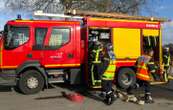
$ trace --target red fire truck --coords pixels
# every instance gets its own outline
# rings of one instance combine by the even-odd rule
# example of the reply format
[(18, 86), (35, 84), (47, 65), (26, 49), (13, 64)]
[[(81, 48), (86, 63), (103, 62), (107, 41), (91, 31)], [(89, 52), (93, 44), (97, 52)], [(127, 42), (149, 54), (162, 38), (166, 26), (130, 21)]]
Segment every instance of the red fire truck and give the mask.
[[(70, 20), (69, 15), (62, 20), (24, 20), (20, 19), (8, 21), (5, 26), (3, 35), (0, 39), (0, 80), (1, 84), (10, 85), (14, 85), (18, 87), (24, 94), (28, 94), (37, 93), (45, 87), (50, 83), (67, 82), (71, 84), (79, 84), (83, 82), (89, 86), (91, 82), (91, 77), (88, 71), (88, 49), (90, 41), (93, 36), (97, 36), (97, 39), (105, 43), (112, 42), (114, 47), (114, 51), (117, 57), (117, 68), (115, 80), (117, 85), (123, 88), (127, 88), (130, 85), (135, 83), (136, 79), (134, 69), (135, 59), (143, 53), (144, 48), (151, 46), (155, 52), (154, 60), (160, 65), (162, 64), (162, 52), (161, 25), (160, 23), (164, 20), (160, 19), (147, 17), (137, 17), (125, 15), (121, 15), (101, 13), (95, 13), (92, 15), (93, 12), (89, 12), (88, 14), (84, 13), (81, 16), (80, 20)], [(167, 79), (162, 79), (162, 82), (167, 82)]]

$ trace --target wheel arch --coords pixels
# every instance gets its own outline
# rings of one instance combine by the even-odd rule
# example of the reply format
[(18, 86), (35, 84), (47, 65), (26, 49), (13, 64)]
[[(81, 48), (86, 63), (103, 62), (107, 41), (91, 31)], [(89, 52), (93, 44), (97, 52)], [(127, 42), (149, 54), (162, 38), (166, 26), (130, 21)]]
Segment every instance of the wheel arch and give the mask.
[[(135, 82), (136, 82), (136, 76), (135, 67), (133, 66), (121, 66), (123, 67), (118, 67), (116, 73), (115, 78), (115, 82), (117, 86), (121, 88), (126, 89), (129, 87), (125, 86), (127, 87), (120, 85), (120, 81), (119, 83), (120, 80), (119, 79), (120, 75), (123, 70), (132, 70), (133, 71), (135, 76), (134, 75), (135, 79), (135, 80), (132, 84)], [(119, 81), (118, 82), (118, 80), (119, 80)]]
[(119, 66), (121, 67), (117, 67), (115, 75), (115, 78), (117, 78), (117, 76), (120, 70), (127, 68), (132, 69), (134, 72), (135, 70), (135, 66)]
[(39, 61), (27, 61), (25, 62), (17, 68), (16, 73), (17, 73), (17, 77), (20, 78), (21, 74), (23, 74), (25, 71), (33, 69), (34, 70), (38, 71), (42, 76), (44, 78), (45, 86), (48, 87), (48, 78), (45, 70), (42, 66), (41, 68), (41, 63), (40, 65)]

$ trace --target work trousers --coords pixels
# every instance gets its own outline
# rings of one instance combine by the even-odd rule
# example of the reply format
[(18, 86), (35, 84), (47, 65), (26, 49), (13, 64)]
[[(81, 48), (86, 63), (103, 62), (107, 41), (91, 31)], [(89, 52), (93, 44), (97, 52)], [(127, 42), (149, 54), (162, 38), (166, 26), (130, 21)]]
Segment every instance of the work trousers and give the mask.
[(168, 73), (169, 71), (169, 66), (164, 66), (164, 68), (167, 74), (170, 74)]
[(96, 64), (91, 64), (94, 66), (93, 71), (95, 80), (101, 80), (101, 78), (103, 71), (103, 67), (102, 69), (103, 65), (102, 63), (94, 63)]
[(108, 92), (112, 91), (112, 80), (102, 80), (102, 91), (108, 93)]

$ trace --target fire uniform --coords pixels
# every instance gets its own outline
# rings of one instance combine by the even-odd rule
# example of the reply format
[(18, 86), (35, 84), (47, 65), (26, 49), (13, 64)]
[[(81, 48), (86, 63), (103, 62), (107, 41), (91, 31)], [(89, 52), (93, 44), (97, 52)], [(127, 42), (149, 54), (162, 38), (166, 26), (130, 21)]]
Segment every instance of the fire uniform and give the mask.
[(164, 70), (165, 68), (166, 72), (167, 74), (170, 66), (171, 59), (169, 51), (169, 49), (167, 49), (163, 56)]
[(113, 51), (112, 46), (110, 43), (107, 47), (104, 59), (104, 63), (103, 68), (105, 68), (102, 76), (102, 91), (106, 93), (106, 97), (104, 101), (109, 105), (112, 104), (115, 99), (115, 95), (113, 94), (112, 83), (112, 82), (114, 79), (116, 67), (115, 60), (115, 56)]
[(137, 88), (137, 86), (141, 86), (144, 87), (145, 92), (145, 96), (144, 97), (145, 103), (152, 103), (154, 102), (151, 96), (150, 84), (151, 78), (151, 72), (155, 71), (154, 70), (152, 66), (153, 66), (153, 63), (150, 57), (146, 55), (144, 55), (140, 56), (137, 60), (137, 65), (136, 63), (137, 71), (136, 69), (137, 84), (128, 88), (127, 92), (130, 94), (132, 94), (132, 89)]
[(91, 58), (92, 56), (91, 67), (91, 72), (92, 86), (94, 87), (101, 86), (101, 79), (102, 71), (103, 71), (101, 67), (102, 67), (103, 63), (103, 49), (100, 43), (96, 43), (98, 44), (95, 44), (94, 49), (92, 51)]

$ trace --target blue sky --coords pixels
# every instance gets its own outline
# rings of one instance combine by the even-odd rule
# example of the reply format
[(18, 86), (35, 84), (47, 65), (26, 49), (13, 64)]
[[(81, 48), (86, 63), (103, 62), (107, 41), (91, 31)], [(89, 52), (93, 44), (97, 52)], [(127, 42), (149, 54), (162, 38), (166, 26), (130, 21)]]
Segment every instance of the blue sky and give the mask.
[[(150, 2), (149, 4), (149, 8), (147, 7), (143, 7), (143, 10), (141, 11), (141, 15), (148, 16), (154, 16), (167, 18), (171, 20), (172, 20), (172, 22), (166, 23), (163, 24), (163, 43), (165, 44), (169, 43), (173, 43), (173, 0), (153, 0), (156, 2)], [(11, 10), (7, 9), (4, 8), (4, 1), (6, 0), (0, 0), (0, 30), (2, 30), (4, 25), (8, 20), (15, 19), (17, 15), (17, 14), (21, 14), (23, 19), (28, 18), (33, 18), (30, 15), (26, 14), (27, 13), (21, 10), (15, 11), (15, 12)], [(152, 0), (147, 0), (150, 1)]]
[(147, 16), (155, 16), (163, 18), (166, 18), (172, 21), (170, 22), (164, 23), (163, 26), (163, 30), (162, 34), (163, 38), (163, 42), (164, 44), (173, 43), (173, 0), (154, 0), (157, 2), (151, 2), (149, 7), (151, 8), (150, 11), (152, 12), (148, 12), (146, 9), (140, 13), (142, 13), (142, 15)]

